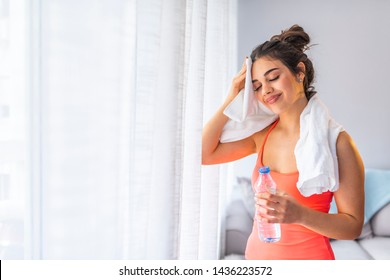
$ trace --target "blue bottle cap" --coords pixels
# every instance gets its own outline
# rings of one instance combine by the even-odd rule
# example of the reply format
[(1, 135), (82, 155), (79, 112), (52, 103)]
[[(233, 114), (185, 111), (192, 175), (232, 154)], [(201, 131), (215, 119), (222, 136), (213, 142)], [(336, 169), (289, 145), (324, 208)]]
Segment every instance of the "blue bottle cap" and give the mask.
[(262, 174), (265, 174), (270, 172), (270, 168), (268, 166), (264, 166), (259, 168), (259, 172)]

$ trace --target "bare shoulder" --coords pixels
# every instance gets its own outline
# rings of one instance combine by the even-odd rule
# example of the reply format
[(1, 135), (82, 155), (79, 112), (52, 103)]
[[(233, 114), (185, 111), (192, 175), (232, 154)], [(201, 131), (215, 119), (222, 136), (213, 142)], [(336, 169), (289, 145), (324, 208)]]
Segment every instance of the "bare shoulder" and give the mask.
[(340, 171), (349, 170), (355, 170), (355, 172), (362, 173), (364, 172), (364, 167), (363, 162), (357, 147), (352, 137), (345, 131), (343, 131), (338, 136), (336, 148)]
[(341, 131), (337, 139), (337, 145), (336, 143), (337, 152), (338, 156), (342, 155), (346, 155), (351, 154), (358, 153), (358, 150), (354, 141), (350, 135), (345, 131)]
[(340, 132), (338, 137), (337, 140), (337, 151), (341, 151), (344, 149), (352, 147), (354, 142), (353, 141), (352, 137), (345, 131), (341, 131), (343, 132)]
[(345, 131), (340, 133), (337, 142), (337, 154), (339, 174), (339, 189), (334, 193), (336, 204), (338, 209), (338, 213), (343, 213), (351, 216), (360, 223), (359, 230), (356, 231), (360, 233), (361, 229), (361, 225), (363, 225), (364, 217), (364, 185), (365, 175), (363, 162), (353, 138)]
[(270, 125), (263, 129), (257, 132), (252, 135), (253, 141), (255, 142), (256, 146), (256, 152), (258, 153), (260, 149), (263, 142), (264, 142), (264, 138), (266, 137), (268, 131), (272, 125), (271, 123)]

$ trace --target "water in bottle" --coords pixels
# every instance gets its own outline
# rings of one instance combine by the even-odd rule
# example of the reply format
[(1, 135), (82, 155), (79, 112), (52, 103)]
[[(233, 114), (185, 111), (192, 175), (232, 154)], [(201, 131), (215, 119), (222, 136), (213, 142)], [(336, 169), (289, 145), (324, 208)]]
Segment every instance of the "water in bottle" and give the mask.
[[(258, 233), (260, 240), (268, 243), (275, 242), (279, 241), (281, 237), (280, 224), (276, 223), (269, 223), (261, 221), (258, 217), (258, 213), (256, 213)], [(276, 190), (276, 184), (273, 180), (270, 174), (270, 169), (267, 165), (259, 169), (259, 176), (255, 184), (254, 188), (257, 193), (267, 192), (275, 194)]]

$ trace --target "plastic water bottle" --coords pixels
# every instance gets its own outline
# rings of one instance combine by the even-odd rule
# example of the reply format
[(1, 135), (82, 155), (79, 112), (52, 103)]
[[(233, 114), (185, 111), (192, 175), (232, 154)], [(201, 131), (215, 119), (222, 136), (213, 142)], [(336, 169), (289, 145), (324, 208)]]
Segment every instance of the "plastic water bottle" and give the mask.
[[(256, 213), (258, 232), (259, 237), (261, 241), (269, 243), (273, 242), (277, 242), (280, 240), (281, 236), (280, 224), (276, 223), (269, 223), (261, 221), (258, 217), (258, 213)], [(255, 184), (254, 188), (257, 193), (269, 192), (270, 193), (275, 194), (276, 190), (276, 184), (272, 178), (270, 174), (270, 169), (267, 165), (259, 169), (259, 176)]]

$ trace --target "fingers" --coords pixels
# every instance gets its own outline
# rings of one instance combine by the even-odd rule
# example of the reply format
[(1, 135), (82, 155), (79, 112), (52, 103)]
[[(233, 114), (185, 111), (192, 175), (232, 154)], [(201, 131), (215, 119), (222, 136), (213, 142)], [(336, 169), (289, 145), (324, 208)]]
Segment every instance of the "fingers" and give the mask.
[(280, 223), (280, 220), (277, 215), (278, 215), (278, 212), (274, 210), (265, 208), (260, 206), (257, 206), (256, 209), (256, 218), (259, 222), (260, 221), (268, 223)]
[(237, 74), (233, 79), (233, 86), (236, 88), (240, 90), (244, 87), (244, 83), (245, 81), (247, 68), (246, 63), (246, 59), (248, 58), (245, 58), (244, 62), (240, 70)]
[(236, 82), (240, 82), (244, 80), (245, 80), (246, 72), (247, 68), (246, 70), (246, 57), (244, 61), (244, 62), (241, 67), (240, 72), (238, 72), (236, 76), (235, 75), (234, 79)]
[(287, 192), (280, 191), (275, 194), (265, 193), (256, 194), (255, 198), (256, 204), (256, 215), (258, 218), (270, 223), (299, 223), (302, 219), (305, 214), (305, 208), (301, 205), (291, 196)]
[(262, 199), (271, 201), (279, 203), (281, 203), (287, 199), (289, 198), (289, 197), (288, 193), (278, 190), (277, 190), (275, 194), (270, 193), (266, 192), (260, 193), (255, 194), (255, 200), (258, 199)]
[(256, 214), (257, 218), (265, 222), (278, 222), (278, 220), (276, 219), (279, 215), (279, 210), (280, 206), (278, 202), (276, 202), (269, 200), (260, 198), (256, 198), (256, 206), (255, 204), (256, 210)]
[(234, 83), (239, 84), (243, 84), (244, 80), (245, 82), (246, 74), (246, 70), (243, 71), (245, 72), (241, 72), (241, 70), (238, 75), (234, 77), (233, 82)]
[(240, 71), (239, 74), (245, 72), (246, 72), (247, 65), (246, 64), (247, 57), (246, 57), (243, 63)]
[(272, 209), (257, 205), (256, 208), (256, 213), (261, 216), (264, 217), (276, 217), (278, 215), (278, 211), (274, 209)]
[(260, 199), (258, 198), (254, 201), (256, 201), (256, 205), (268, 208), (272, 208), (273, 209), (277, 208), (280, 204), (279, 202), (275, 202), (267, 199)]
[(255, 195), (256, 208), (256, 212), (257, 218), (264, 222), (273, 223), (280, 223), (285, 221), (285, 206), (289, 196), (284, 192), (280, 191), (275, 194), (267, 193), (268, 192), (263, 193), (259, 193)]
[(277, 218), (273, 217), (261, 217), (259, 218), (258, 219), (258, 220), (264, 223), (281, 223)]

